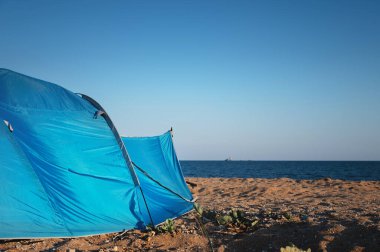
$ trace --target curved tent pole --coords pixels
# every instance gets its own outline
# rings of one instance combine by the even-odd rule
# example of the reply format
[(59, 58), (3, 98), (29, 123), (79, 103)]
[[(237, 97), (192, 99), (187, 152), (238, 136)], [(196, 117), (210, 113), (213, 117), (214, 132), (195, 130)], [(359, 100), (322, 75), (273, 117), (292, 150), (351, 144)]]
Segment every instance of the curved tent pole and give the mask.
[(84, 99), (92, 104), (98, 111), (95, 112), (94, 117), (95, 118), (99, 117), (97, 116), (102, 116), (106, 121), (108, 125), (111, 129), (117, 141), (124, 158), (126, 162), (131, 175), (135, 186), (138, 186), (141, 192), (146, 208), (152, 224), (154, 227), (154, 223), (148, 206), (141, 186), (138, 178), (134, 169), (132, 161), (130, 158), (123, 141), (122, 141), (121, 137), (111, 119), (101, 105), (96, 101), (90, 97), (86, 95), (80, 93), (76, 93), (79, 95)]
[(140, 184), (137, 176), (132, 165), (132, 162), (130, 158), (123, 142), (117, 130), (112, 121), (101, 105), (89, 96), (82, 94), (80, 94), (82, 98), (86, 100), (92, 104), (98, 111), (94, 113), (94, 117), (95, 119), (99, 115), (103, 116), (107, 123), (111, 129), (115, 137), (122, 152), (123, 156), (125, 159), (130, 172), (134, 182), (135, 186), (139, 186)]

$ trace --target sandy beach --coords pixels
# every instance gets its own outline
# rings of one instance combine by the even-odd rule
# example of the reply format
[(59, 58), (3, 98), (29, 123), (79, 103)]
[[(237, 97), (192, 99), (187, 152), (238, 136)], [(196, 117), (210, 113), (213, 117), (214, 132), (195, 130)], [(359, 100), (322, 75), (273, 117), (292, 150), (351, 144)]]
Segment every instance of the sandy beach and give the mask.
[[(309, 248), (313, 251), (380, 251), (380, 181), (349, 181), (326, 179), (313, 180), (273, 179), (262, 179), (185, 178), (190, 182), (196, 184), (191, 190), (203, 209), (203, 222), (216, 251), (279, 251), (281, 247), (293, 244), (299, 248), (305, 250)], [(134, 230), (117, 234), (100, 235), (88, 237), (67, 239), (44, 239), (0, 241), (0, 251), (75, 251), (168, 251), (206, 251), (210, 250), (208, 242), (196, 220), (197, 213), (194, 211), (176, 220), (173, 233), (154, 231), (145, 232)], [(208, 216), (212, 214), (220, 216), (231, 214), (230, 209), (238, 209), (253, 221), (252, 226), (230, 223), (221, 224)]]

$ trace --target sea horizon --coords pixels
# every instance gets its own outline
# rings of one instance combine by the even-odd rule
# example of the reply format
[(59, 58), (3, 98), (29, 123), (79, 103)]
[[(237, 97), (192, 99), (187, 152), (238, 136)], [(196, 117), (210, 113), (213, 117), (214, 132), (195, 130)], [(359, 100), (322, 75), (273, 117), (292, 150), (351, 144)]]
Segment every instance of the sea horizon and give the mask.
[(211, 177), (234, 178), (281, 178), (304, 179), (316, 179), (327, 178), (359, 181), (363, 180), (368, 181), (380, 181), (380, 161), (299, 161), (261, 161), (257, 160), (253, 161), (249, 161), (237, 160), (233, 161), (213, 160), (182, 160), (180, 163), (185, 177), (203, 177), (207, 178)]

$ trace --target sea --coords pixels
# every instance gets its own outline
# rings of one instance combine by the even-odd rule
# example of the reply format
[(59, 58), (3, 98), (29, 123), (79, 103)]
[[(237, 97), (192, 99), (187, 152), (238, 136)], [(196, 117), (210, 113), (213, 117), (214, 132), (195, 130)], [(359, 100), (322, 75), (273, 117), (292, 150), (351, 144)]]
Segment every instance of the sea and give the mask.
[(380, 161), (180, 161), (180, 163), (185, 177), (200, 177), (247, 178), (281, 178), (304, 179), (315, 179), (328, 178), (359, 181), (363, 180), (380, 181)]

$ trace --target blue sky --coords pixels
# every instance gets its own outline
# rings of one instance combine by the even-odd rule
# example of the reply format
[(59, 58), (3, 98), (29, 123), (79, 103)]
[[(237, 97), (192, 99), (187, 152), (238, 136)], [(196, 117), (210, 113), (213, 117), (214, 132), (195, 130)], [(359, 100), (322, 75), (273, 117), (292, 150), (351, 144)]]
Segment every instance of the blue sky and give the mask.
[(380, 1), (269, 1), (32, 1), (14, 1), (0, 0), (0, 66), (61, 85), (73, 91), (88, 94), (100, 102), (106, 109), (123, 135), (157, 135), (174, 126), (176, 150), (180, 159), (216, 160), (228, 157), (244, 160), (380, 160)]

